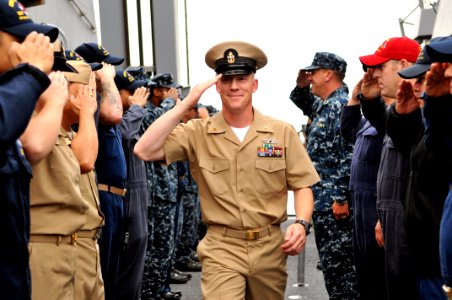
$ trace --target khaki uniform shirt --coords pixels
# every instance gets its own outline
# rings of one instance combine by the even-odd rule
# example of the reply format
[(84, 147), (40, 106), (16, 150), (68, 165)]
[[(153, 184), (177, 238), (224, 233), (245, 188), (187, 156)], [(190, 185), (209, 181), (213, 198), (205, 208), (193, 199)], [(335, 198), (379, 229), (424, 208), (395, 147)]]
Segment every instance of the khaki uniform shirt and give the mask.
[(88, 209), (86, 213), (87, 217), (84, 226), (80, 229), (85, 230), (91, 230), (96, 229), (100, 227), (104, 224), (104, 216), (101, 211), (100, 207), (98, 190), (95, 178), (95, 173), (92, 169), (89, 173), (81, 175), (80, 185), (80, 189), (83, 197), (88, 205)]
[(83, 226), (86, 220), (86, 211), (88, 207), (87, 202), (84, 200), (80, 191), (80, 167), (77, 159), (69, 146), (70, 142), (67, 132), (61, 127), (58, 138), (49, 155), (32, 167), (33, 173), (33, 177), (30, 184), (30, 204), (31, 226), (30, 231), (31, 235), (36, 234), (44, 234), (71, 235)]
[[(179, 124), (172, 132), (165, 143), (164, 148), (167, 163), (179, 160), (189, 160), (192, 174), (198, 184), (204, 223), (225, 225), (232, 228), (245, 229), (257, 228), (272, 224), (279, 224), (287, 219), (287, 191), (309, 187), (319, 181), (319, 177), (315, 170), (299, 137), (292, 126), (284, 122), (262, 115), (254, 108), (254, 119), (242, 143), (238, 139), (235, 134), (226, 122), (221, 112), (214, 117), (204, 121), (199, 119), (190, 121), (186, 124)], [(284, 151), (278, 155), (272, 156), (262, 156), (264, 146), (270, 144)]]

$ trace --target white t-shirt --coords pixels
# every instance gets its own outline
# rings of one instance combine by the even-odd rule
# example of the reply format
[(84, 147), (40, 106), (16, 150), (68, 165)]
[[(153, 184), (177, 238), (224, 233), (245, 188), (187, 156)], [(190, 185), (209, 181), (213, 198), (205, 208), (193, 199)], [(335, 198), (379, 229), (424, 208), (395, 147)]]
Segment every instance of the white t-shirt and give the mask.
[(244, 142), (243, 141), (249, 128), (249, 126), (241, 128), (230, 127), (236, 135), (240, 141), (240, 142)]

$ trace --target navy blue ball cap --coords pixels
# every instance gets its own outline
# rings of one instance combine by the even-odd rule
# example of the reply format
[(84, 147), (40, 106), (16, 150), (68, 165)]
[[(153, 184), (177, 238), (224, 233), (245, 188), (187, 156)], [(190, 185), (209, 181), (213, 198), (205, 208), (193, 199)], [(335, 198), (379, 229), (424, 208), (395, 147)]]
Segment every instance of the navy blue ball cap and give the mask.
[(176, 88), (181, 88), (182, 86), (174, 81), (173, 76), (171, 73), (160, 73), (162, 74), (158, 74), (151, 78), (152, 83), (153, 81), (153, 86), (156, 87)]
[(140, 87), (144, 87), (147, 86), (148, 81), (144, 80), (136, 80), (128, 71), (120, 69), (116, 71), (116, 74), (114, 80), (118, 90), (125, 89), (132, 91)]
[(421, 51), (414, 65), (400, 71), (398, 73), (402, 78), (407, 79), (417, 78), (425, 73), (430, 69), (430, 65), (434, 62), (429, 55), (427, 51), (427, 46), (442, 40), (444, 39), (441, 37), (436, 37), (427, 42)]
[(316, 52), (313, 61), (309, 66), (301, 69), (307, 71), (311, 71), (319, 69), (330, 69), (336, 71), (340, 73), (345, 74), (347, 65), (346, 61), (341, 57), (333, 53), (327, 52)]
[(214, 69), (217, 74), (230, 75), (234, 75), (255, 73), (259, 69), (263, 68), (267, 63), (267, 57), (261, 49), (254, 45), (246, 42), (238, 41), (228, 41), (216, 45), (208, 50), (205, 56), (205, 62), (210, 68)]
[(452, 36), (446, 36), (448, 37), (443, 37), (439, 38), (437, 42), (431, 43), (425, 47), (428, 54), (431, 58), (433, 62), (452, 62)]
[(98, 62), (96, 63), (104, 62), (108, 63), (112, 65), (119, 65), (123, 63), (124, 59), (123, 57), (115, 56), (111, 55), (101, 44), (95, 43), (84, 43), (78, 46), (74, 51), (84, 58), (86, 62), (91, 63)]
[[(86, 62), (79, 54), (72, 50), (65, 50), (66, 59), (69, 60), (77, 61), (81, 61)], [(102, 69), (103, 65), (104, 64), (100, 63), (94, 62), (96, 63), (88, 63), (93, 71), (98, 71), (96, 70)]]
[(34, 31), (41, 33), (49, 37), (52, 43), (56, 40), (59, 34), (58, 28), (51, 26), (42, 24), (34, 23), (25, 8), (20, 2), (13, 0), (0, 0), (0, 30), (4, 31), (19, 38), (23, 40), (29, 34)]

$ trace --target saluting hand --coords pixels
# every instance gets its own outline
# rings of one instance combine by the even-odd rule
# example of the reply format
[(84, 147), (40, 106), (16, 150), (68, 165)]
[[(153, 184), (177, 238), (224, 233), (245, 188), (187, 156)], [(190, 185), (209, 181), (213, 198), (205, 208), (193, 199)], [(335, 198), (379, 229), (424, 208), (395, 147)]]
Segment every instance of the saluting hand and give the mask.
[(28, 63), (33, 66), (37, 68), (47, 74), (51, 72), (53, 66), (54, 60), (54, 49), (53, 45), (50, 41), (49, 37), (32, 31), (25, 39), (22, 43), (13, 42), (10, 49), (8, 53), (9, 58), (12, 65), (14, 67), (22, 63)]
[(399, 81), (398, 89), (396, 95), (396, 104), (395, 109), (398, 114), (408, 114), (412, 112), (420, 107), (420, 105), (415, 95), (412, 84), (408, 81), (404, 80)]
[(430, 65), (430, 70), (426, 73), (425, 84), (425, 91), (429, 96), (434, 97), (439, 97), (451, 93), (450, 88), (450, 79), (446, 78), (444, 75), (445, 70), (448, 68), (449, 63), (434, 63)]
[(128, 102), (131, 107), (134, 104), (144, 107), (149, 97), (150, 93), (149, 89), (145, 87), (140, 87), (136, 89), (135, 90), (133, 95), (128, 97)]
[(378, 79), (373, 76), (373, 71), (375, 71), (371, 68), (368, 68), (365, 74), (364, 74), (361, 86), (361, 92), (363, 96), (367, 99), (371, 99), (379, 97), (381, 95), (381, 91), (379, 87), (378, 86)]
[(297, 87), (302, 88), (309, 86), (310, 82), (308, 78), (308, 76), (304, 70), (299, 70), (296, 82), (297, 86)]
[(81, 85), (78, 91), (77, 96), (71, 95), (69, 99), (80, 111), (80, 114), (85, 113), (93, 115), (96, 112), (97, 108), (96, 94), (94, 89), (91, 87), (87, 85)]
[(114, 66), (110, 64), (103, 62), (103, 67), (100, 69), (94, 72), (95, 74), (95, 78), (100, 89), (102, 87), (101, 83), (108, 80), (113, 80), (116, 74), (116, 72)]
[(187, 105), (187, 109), (196, 105), (204, 92), (218, 81), (222, 76), (222, 74), (217, 74), (216, 76), (211, 79), (199, 84), (197, 84), (191, 89), (189, 93), (184, 99), (183, 104)]
[(175, 88), (171, 88), (164, 93), (164, 98), (171, 98), (177, 101), (179, 99), (179, 95), (177, 89)]
[(51, 83), (45, 91), (41, 94), (39, 99), (37, 103), (37, 109), (38, 111), (44, 106), (48, 104), (46, 103), (52, 104), (61, 105), (61, 107), (65, 107), (64, 106), (68, 100), (68, 85), (67, 81), (62, 72), (57, 71), (49, 74), (49, 76)]

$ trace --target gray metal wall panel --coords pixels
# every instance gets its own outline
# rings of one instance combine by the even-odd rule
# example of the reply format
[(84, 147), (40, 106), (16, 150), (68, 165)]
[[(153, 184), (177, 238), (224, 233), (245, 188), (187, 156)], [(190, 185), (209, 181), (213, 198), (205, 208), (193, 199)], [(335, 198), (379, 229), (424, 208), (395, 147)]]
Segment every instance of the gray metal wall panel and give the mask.
[(102, 45), (113, 55), (125, 57), (125, 60), (122, 66), (128, 66), (127, 40), (126, 23), (125, 25), (124, 1), (120, 0), (100, 0), (99, 5), (101, 24), (101, 31)]
[(176, 81), (178, 80), (178, 65), (177, 60), (178, 56), (176, 19), (175, 18), (176, 4), (174, 0), (153, 0), (152, 13), (154, 33), (154, 53), (156, 69), (156, 74), (161, 73), (168, 72), (172, 73)]
[[(38, 6), (27, 8), (34, 22), (39, 22), (51, 24), (58, 26), (61, 30), (65, 39), (65, 49), (73, 49), (80, 44), (87, 41), (97, 42), (96, 32), (92, 31), (87, 22), (82, 18), (80, 16), (72, 4), (66, 0), (46, 0), (45, 4)], [(91, 0), (76, 0), (80, 7), (84, 12), (89, 20), (95, 27), (95, 19), (94, 15), (93, 4)]]

